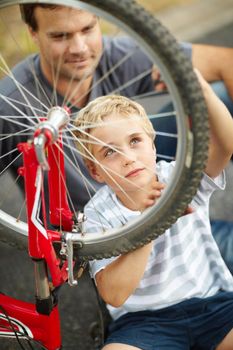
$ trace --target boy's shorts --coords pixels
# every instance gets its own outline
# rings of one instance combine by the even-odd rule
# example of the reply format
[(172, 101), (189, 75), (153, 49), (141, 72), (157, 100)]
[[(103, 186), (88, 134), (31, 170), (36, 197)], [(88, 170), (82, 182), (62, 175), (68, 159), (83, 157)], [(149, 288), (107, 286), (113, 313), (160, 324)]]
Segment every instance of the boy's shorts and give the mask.
[(109, 328), (109, 334), (105, 344), (116, 343), (125, 344), (133, 346), (143, 350), (198, 350), (213, 350), (220, 343), (233, 327), (233, 292), (226, 292), (222, 291), (214, 296), (203, 299), (197, 298), (193, 298), (180, 303), (160, 310), (150, 311), (143, 311), (131, 313), (122, 316), (111, 324)]

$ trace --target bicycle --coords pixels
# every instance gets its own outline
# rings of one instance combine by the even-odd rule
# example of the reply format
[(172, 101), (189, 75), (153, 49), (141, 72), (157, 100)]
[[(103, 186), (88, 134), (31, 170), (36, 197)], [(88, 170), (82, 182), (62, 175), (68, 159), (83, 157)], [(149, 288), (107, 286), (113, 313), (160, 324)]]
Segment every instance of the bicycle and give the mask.
[[(104, 5), (96, 0), (89, 0), (84, 2), (76, 1), (65, 2), (66, 6), (82, 7), (112, 20), (132, 35), (146, 51), (159, 68), (167, 85), (175, 110), (171, 114), (176, 120), (177, 132), (176, 167), (173, 178), (157, 205), (144, 213), (138, 219), (119, 229), (91, 237), (82, 230), (84, 217), (80, 211), (76, 213), (70, 202), (70, 197), (67, 193), (65, 163), (69, 161), (62, 151), (63, 147), (67, 147), (69, 138), (63, 131), (63, 142), (61, 136), (62, 130), (68, 128), (68, 136), (72, 134), (72, 124), (69, 125), (72, 112), (65, 102), (61, 108), (54, 100), (54, 106), (48, 109), (46, 115), (40, 118), (29, 129), (29, 133), (34, 135), (31, 142), (20, 142), (17, 147), (24, 159), (23, 167), (19, 168), (19, 175), (24, 177), (27, 202), (27, 210), (28, 224), (16, 220), (1, 210), (0, 221), (4, 226), (10, 227), (14, 231), (1, 231), (1, 238), (22, 248), (28, 248), (35, 267), (35, 278), (37, 286), (35, 305), (16, 300), (5, 295), (0, 294), (0, 304), (2, 308), (3, 320), (0, 324), (1, 334), (8, 332), (7, 336), (15, 336), (19, 341), (20, 337), (40, 342), (41, 346), (50, 350), (59, 349), (61, 345), (59, 325), (59, 315), (55, 291), (68, 280), (70, 285), (77, 285), (74, 269), (75, 261), (81, 261), (78, 267), (81, 271), (90, 259), (100, 259), (118, 255), (140, 246), (159, 236), (169, 227), (184, 210), (196, 191), (206, 159), (207, 133), (207, 119), (203, 119), (206, 112), (204, 102), (190, 64), (179, 48), (175, 40), (162, 25), (133, 2), (128, 0), (120, 4), (113, 0)], [(42, 184), (44, 180), (44, 174), (48, 169), (49, 207), (46, 203)], [(19, 1), (5, 1), (1, 3), (1, 8), (9, 5), (23, 3)], [(10, 99), (1, 94), (1, 99), (18, 109)], [(1, 70), (9, 75), (3, 58), (1, 56), (3, 64)], [(10, 124), (13, 119), (9, 116), (1, 116)], [(37, 115), (38, 111), (32, 105), (30, 113)], [(43, 211), (43, 224), (39, 219), (39, 213)], [(16, 83), (17, 88), (25, 95), (24, 89)], [(48, 210), (50, 214), (49, 225), (46, 218)], [(2, 134), (2, 142), (9, 136)], [(20, 126), (20, 116), (16, 115)], [(22, 313), (16, 310), (21, 307)], [(61, 5), (63, 1), (55, 2)], [(21, 134), (26, 131), (22, 129)]]

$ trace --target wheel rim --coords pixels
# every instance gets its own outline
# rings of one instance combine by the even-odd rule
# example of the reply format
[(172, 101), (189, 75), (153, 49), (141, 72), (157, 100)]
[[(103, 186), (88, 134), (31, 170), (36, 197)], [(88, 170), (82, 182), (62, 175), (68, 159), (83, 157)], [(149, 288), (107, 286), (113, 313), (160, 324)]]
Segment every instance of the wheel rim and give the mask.
[[(144, 45), (150, 55), (159, 67), (169, 87), (171, 94), (174, 98), (175, 107), (179, 116), (177, 120), (178, 136), (178, 140), (183, 140), (178, 142), (177, 151), (176, 167), (174, 172), (173, 181), (168, 186), (156, 208), (143, 214), (134, 222), (125, 227), (120, 230), (113, 230), (103, 238), (101, 234), (94, 237), (80, 236), (79, 241), (83, 248), (79, 252), (80, 257), (91, 259), (96, 257), (100, 258), (118, 254), (143, 244), (159, 235), (175, 221), (178, 214), (181, 213), (194, 194), (201, 176), (200, 173), (203, 168), (206, 156), (202, 154), (202, 150), (206, 148), (207, 142), (206, 131), (196, 133), (200, 126), (200, 119), (196, 123), (195, 114), (201, 115), (204, 107), (197, 110), (186, 104), (186, 100), (193, 87), (190, 87), (190, 80), (194, 79), (188, 63), (186, 61), (180, 53), (180, 57), (188, 67), (189, 72), (186, 78), (184, 71), (178, 67), (177, 72), (170, 71), (172, 67), (167, 68), (167, 65), (177, 64), (176, 60), (171, 58), (164, 47), (162, 51), (157, 52), (159, 44), (152, 49), (150, 45), (154, 37), (148, 36), (144, 42), (138, 34), (129, 29), (129, 32), (134, 34), (134, 38), (139, 39), (140, 44)], [(9, 226), (13, 229), (24, 235), (27, 230), (27, 225), (23, 223), (19, 225), (14, 218), (10, 219), (2, 210), (0, 213), (0, 222), (5, 226), (10, 222)], [(175, 211), (173, 208), (173, 203), (184, 184), (188, 182), (188, 178), (194, 169), (196, 173), (196, 179), (192, 181), (191, 189), (180, 198), (180, 202)], [(98, 13), (102, 14), (103, 6), (97, 1), (86, 1), (84, 5), (85, 9), (89, 10), (93, 9), (92, 5), (98, 5)], [(193, 122), (193, 132), (186, 129), (187, 119), (186, 115), (190, 113), (194, 115)], [(83, 7), (83, 2), (75, 1), (67, 1), (65, 4), (77, 7)], [(19, 1), (3, 1), (0, 7), (22, 3)], [(149, 230), (156, 215), (158, 218), (155, 222), (154, 228), (156, 231), (152, 237)], [(151, 24), (146, 26), (143, 35), (149, 32), (151, 27), (155, 22), (150, 18)], [(180, 94), (179, 90), (182, 84), (189, 86), (187, 94), (184, 93), (186, 86)], [(135, 18), (132, 25), (135, 28), (139, 22), (140, 26), (143, 21)], [(203, 146), (199, 151), (196, 147), (198, 139), (202, 141)], [(162, 217), (165, 215), (168, 211), (170, 219), (166, 223)], [(136, 226), (138, 228), (139, 234), (130, 236)], [(127, 24), (128, 16), (124, 18), (123, 28), (127, 28)], [(122, 240), (117, 249), (113, 247), (118, 240)], [(140, 233), (146, 230), (143, 239), (139, 239)], [(168, 36), (176, 50), (176, 45), (172, 38)], [(110, 15), (110, 20), (119, 21), (111, 15)], [(56, 1), (57, 4), (64, 4), (62, 1)], [(117, 6), (116, 2), (110, 1), (115, 6)], [(195, 80), (192, 84), (197, 87)], [(177, 77), (181, 71), (181, 78)], [(125, 236), (130, 237), (129, 239), (125, 240)], [(118, 16), (122, 19), (122, 13)], [(175, 75), (174, 81), (171, 77)], [(201, 96), (198, 91), (198, 96)]]

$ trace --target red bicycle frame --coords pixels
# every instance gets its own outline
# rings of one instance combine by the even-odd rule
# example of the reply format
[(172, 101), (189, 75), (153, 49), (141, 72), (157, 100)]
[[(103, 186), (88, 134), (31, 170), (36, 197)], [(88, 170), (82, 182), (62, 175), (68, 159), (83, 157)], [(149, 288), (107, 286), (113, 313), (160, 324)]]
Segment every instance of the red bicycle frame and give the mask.
[[(0, 295), (0, 336), (11, 337), (17, 332), (19, 338), (29, 338), (40, 342), (43, 346), (49, 350), (56, 350), (61, 348), (61, 343), (60, 322), (56, 298), (52, 290), (67, 281), (68, 275), (67, 262), (58, 258), (53, 246), (53, 242), (61, 242), (62, 238), (62, 232), (48, 229), (46, 222), (46, 209), (44, 204), (43, 181), (43, 172), (37, 160), (33, 143), (20, 143), (17, 148), (23, 153), (23, 167), (19, 169), (19, 173), (24, 177), (27, 206), (28, 228), (28, 250), (34, 264), (36, 291), (35, 304), (29, 303), (1, 294)], [(47, 148), (47, 156), (49, 167), (48, 177), (49, 199), (50, 223), (55, 226), (67, 231), (71, 231), (73, 223), (73, 213), (70, 211), (66, 194), (64, 163), (64, 157), (62, 151), (62, 143), (59, 139), (58, 145), (49, 145)], [(36, 217), (40, 208), (39, 204), (39, 198), (41, 198), (42, 204), (41, 208), (43, 213), (43, 225)]]

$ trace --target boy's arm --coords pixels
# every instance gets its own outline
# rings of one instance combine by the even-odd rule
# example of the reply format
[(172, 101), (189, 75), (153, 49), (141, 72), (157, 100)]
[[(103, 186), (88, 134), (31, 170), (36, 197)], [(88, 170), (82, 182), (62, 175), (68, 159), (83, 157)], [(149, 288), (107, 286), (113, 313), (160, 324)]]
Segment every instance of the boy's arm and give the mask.
[(208, 158), (207, 165), (205, 170), (206, 174), (213, 178), (219, 175), (226, 166), (231, 157), (233, 150), (233, 121), (231, 116), (229, 112), (225, 106), (222, 102), (216, 95), (213, 91), (208, 83), (206, 82), (198, 71), (196, 71), (199, 81), (201, 85), (206, 102), (208, 111), (210, 128), (210, 138)]
[(115, 307), (118, 307), (122, 305), (134, 291), (137, 287), (144, 273), (146, 266), (152, 247), (153, 242), (119, 257), (96, 274), (96, 278), (97, 288), (101, 296), (105, 302)]

